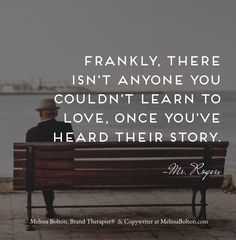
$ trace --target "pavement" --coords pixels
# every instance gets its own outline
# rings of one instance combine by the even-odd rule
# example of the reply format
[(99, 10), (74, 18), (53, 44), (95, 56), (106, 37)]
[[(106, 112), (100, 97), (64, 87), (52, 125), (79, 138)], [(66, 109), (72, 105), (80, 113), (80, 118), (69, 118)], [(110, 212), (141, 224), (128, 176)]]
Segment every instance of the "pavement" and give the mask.
[[(26, 192), (20, 192), (0, 193), (0, 240), (41, 240), (60, 239), (70, 240), (79, 239), (84, 240), (89, 239), (110, 240), (135, 239), (150, 240), (154, 239), (163, 240), (236, 240), (236, 194), (225, 193), (220, 190), (208, 190), (207, 195), (207, 200), (208, 204), (207, 211), (210, 228), (202, 228), (195, 224), (189, 224), (191, 216), (191, 207), (163, 207), (129, 208), (125, 207), (121, 208), (79, 208), (73, 209), (69, 208), (57, 209), (57, 213), (62, 217), (47, 222), (44, 209), (34, 209), (32, 218), (37, 222), (35, 231), (27, 231), (24, 224), (26, 217)], [(56, 196), (55, 205), (102, 204), (141, 203), (176, 203), (191, 202), (191, 191), (185, 190), (163, 190), (129, 191), (112, 191), (108, 190), (100, 191), (87, 191), (68, 192), (56, 192)], [(42, 205), (43, 201), (41, 192), (35, 192), (33, 195), (33, 203)]]

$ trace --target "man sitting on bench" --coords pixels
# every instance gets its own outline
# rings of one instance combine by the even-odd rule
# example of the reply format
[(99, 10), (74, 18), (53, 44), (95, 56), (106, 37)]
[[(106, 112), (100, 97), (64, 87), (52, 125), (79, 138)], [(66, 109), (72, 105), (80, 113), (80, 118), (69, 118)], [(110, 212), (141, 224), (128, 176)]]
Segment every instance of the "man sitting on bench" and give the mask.
[[(58, 134), (62, 133), (63, 137), (63, 141), (65, 141), (66, 133), (69, 132), (73, 132), (72, 127), (70, 123), (60, 122), (55, 119), (56, 118), (58, 114), (58, 109), (61, 108), (57, 106), (54, 100), (55, 99), (43, 99), (40, 103), (39, 107), (35, 110), (39, 112), (41, 121), (38, 125), (28, 130), (26, 134), (26, 142), (54, 142), (54, 133)], [(56, 216), (56, 212), (55, 212), (53, 207), (54, 195), (53, 189), (44, 189), (43, 192), (44, 199), (46, 206), (47, 211), (46, 216), (48, 218), (55, 218)]]

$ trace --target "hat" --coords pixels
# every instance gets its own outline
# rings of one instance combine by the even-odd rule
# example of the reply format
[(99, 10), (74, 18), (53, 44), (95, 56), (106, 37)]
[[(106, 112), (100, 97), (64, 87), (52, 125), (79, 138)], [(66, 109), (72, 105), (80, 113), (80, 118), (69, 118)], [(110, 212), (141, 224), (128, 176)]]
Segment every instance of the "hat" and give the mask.
[(38, 108), (36, 108), (36, 111), (45, 110), (56, 110), (60, 108), (60, 107), (57, 106), (55, 101), (53, 100), (55, 99), (42, 99), (40, 103)]

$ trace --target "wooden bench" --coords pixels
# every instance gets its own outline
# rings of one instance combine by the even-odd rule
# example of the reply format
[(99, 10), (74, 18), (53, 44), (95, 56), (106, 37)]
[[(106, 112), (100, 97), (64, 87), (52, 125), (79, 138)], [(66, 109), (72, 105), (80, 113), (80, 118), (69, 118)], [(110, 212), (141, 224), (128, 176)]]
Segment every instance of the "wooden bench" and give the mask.
[[(147, 206), (151, 207), (160, 206), (191, 206), (194, 218), (203, 220), (206, 219), (206, 190), (209, 188), (220, 188), (223, 182), (223, 176), (226, 153), (228, 142), (206, 143), (194, 142), (196, 143), (184, 142), (168, 142), (156, 143), (152, 142), (142, 143), (119, 143), (109, 142), (105, 143), (14, 143), (14, 177), (13, 181), (15, 190), (26, 190), (27, 194), (27, 215), (28, 231), (33, 229), (30, 222), (33, 208), (42, 208), (46, 206), (33, 206), (31, 196), (33, 191), (47, 188), (51, 188), (57, 190), (90, 189), (150, 189), (154, 188), (161, 189), (193, 189), (192, 202), (188, 203), (151, 203), (135, 205), (126, 204), (124, 205), (108, 205), (56, 206), (57, 207), (128, 207)], [(204, 167), (200, 170), (211, 171), (211, 175), (203, 175), (198, 171), (193, 173), (194, 165), (203, 163)], [(196, 199), (197, 192), (200, 192), (201, 200), (198, 204)], [(198, 205), (200, 210), (196, 211)]]

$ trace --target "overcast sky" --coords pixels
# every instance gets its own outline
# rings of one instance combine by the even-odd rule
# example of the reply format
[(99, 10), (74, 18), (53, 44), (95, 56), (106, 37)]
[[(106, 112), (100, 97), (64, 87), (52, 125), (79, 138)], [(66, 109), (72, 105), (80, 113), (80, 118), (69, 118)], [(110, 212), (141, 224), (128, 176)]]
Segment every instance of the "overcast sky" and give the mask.
[[(66, 81), (70, 83), (72, 74), (112, 73), (114, 78), (123, 73), (128, 74), (149, 73), (166, 74), (177, 73), (178, 69), (169, 69), (164, 63), (161, 70), (156, 71), (148, 68), (104, 68), (100, 69), (93, 67), (86, 68), (82, 65), (84, 55), (120, 56), (129, 55), (156, 55), (160, 56), (173, 55), (221, 55), (222, 65), (218, 68), (207, 68), (195, 70), (183, 68), (183, 73), (221, 74), (223, 83), (219, 89), (236, 90), (235, 75), (236, 13), (236, 0), (112, 0), (14, 0), (0, 0), (0, 81), (25, 80), (34, 79), (35, 82), (41, 76), (45, 82), (61, 83)], [(185, 84), (185, 89), (193, 89), (188, 80)], [(97, 85), (97, 90), (102, 90), (102, 86)], [(141, 85), (139, 89), (144, 89)], [(115, 87), (111, 85), (111, 89)]]

